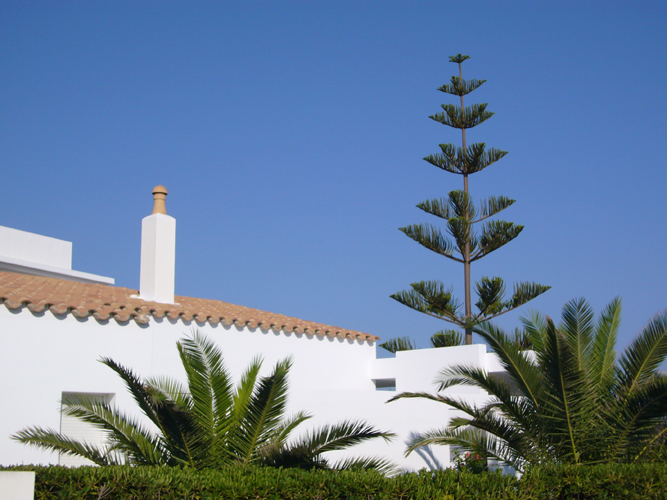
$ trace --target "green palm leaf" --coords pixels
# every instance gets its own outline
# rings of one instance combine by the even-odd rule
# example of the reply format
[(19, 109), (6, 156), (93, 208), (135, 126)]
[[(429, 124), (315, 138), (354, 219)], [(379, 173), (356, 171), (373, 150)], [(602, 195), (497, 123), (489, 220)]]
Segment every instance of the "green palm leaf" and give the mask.
[(594, 313), (591, 306), (582, 298), (571, 301), (563, 307), (562, 317), (563, 317), (561, 329), (565, 335), (576, 356), (579, 369), (585, 370), (587, 361), (590, 357), (593, 345), (594, 325), (593, 321)]
[(43, 450), (50, 451), (72, 456), (77, 456), (85, 458), (99, 466), (118, 465), (122, 463), (116, 455), (107, 449), (101, 448), (82, 442), (71, 439), (51, 429), (44, 429), (40, 427), (31, 427), (20, 431), (11, 437), (13, 440), (39, 448)]
[(63, 414), (75, 417), (105, 432), (110, 448), (121, 450), (127, 459), (134, 463), (145, 465), (163, 465), (171, 461), (171, 454), (167, 451), (164, 441), (159, 437), (155, 436), (135, 419), (126, 415), (108, 404), (95, 398), (72, 394), (65, 394), (62, 400)]
[(651, 378), (657, 369), (664, 361), (667, 354), (667, 311), (654, 317), (641, 333), (631, 344), (620, 359), (621, 378), (620, 383), (622, 388), (628, 395), (632, 394), (641, 383)]
[(617, 297), (604, 309), (597, 324), (596, 329), (597, 333), (594, 340), (590, 357), (590, 367), (593, 383), (599, 392), (607, 390), (613, 383), (615, 374), (616, 354), (615, 347), (620, 326), (621, 308), (621, 299)]
[(380, 457), (356, 457), (344, 459), (328, 464), (328, 468), (341, 471), (344, 470), (354, 471), (367, 470), (373, 470), (385, 475), (393, 475), (398, 470), (395, 464), (387, 460)]
[(346, 420), (340, 423), (331, 425), (327, 425), (311, 431), (295, 441), (293, 445), (296, 448), (303, 448), (308, 449), (311, 454), (315, 456), (321, 455), (328, 452), (344, 450), (368, 440), (379, 438), (383, 439), (388, 442), (396, 435), (390, 432), (379, 431), (366, 422)]
[(241, 433), (236, 436), (241, 456), (244, 462), (249, 463), (255, 458), (257, 449), (269, 442), (269, 438), (280, 425), (284, 414), (287, 398), (287, 374), (291, 365), (291, 359), (277, 363), (271, 375), (261, 378), (248, 404), (241, 428)]

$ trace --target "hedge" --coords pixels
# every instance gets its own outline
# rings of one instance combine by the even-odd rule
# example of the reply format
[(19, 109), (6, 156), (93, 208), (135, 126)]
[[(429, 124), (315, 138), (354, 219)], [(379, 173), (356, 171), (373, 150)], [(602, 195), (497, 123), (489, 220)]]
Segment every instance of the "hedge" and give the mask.
[(279, 469), (252, 467), (232, 467), (219, 470), (196, 471), (188, 469), (161, 467), (84, 467), (76, 468), (32, 466), (5, 467), (1, 470), (33, 470), (37, 473), (35, 499), (109, 499), (202, 500), (206, 499), (237, 500), (347, 499), (364, 500), (396, 499), (415, 500), (566, 500), (612, 500), (667, 499), (667, 464), (647, 464), (634, 466), (627, 465), (535, 467), (521, 479), (490, 473), (474, 474), (445, 471), (410, 473), (388, 478), (373, 472), (306, 471), (295, 469)]

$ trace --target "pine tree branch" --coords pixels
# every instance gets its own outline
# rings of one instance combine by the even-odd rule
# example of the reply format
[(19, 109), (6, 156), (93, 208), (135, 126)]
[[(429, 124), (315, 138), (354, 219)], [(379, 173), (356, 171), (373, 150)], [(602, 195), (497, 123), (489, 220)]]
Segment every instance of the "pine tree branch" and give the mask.
[(438, 88), (437, 90), (453, 95), (459, 96), (463, 96), (468, 94), (480, 87), (487, 80), (478, 80), (474, 79), (470, 80), (464, 80), (461, 78), (456, 76), (452, 76), (450, 84), (446, 84)]
[(436, 216), (448, 220), (454, 218), (460, 218), (471, 219), (476, 216), (476, 210), (470, 199), (468, 194), (461, 190), (454, 190), (449, 193), (447, 198), (443, 198), (423, 201), (416, 207)]
[(419, 312), (460, 325), (464, 324), (464, 319), (459, 317), (459, 312), (461, 305), (457, 300), (452, 297), (452, 289), (445, 289), (444, 285), (438, 281), (423, 281), (410, 284), (413, 290), (405, 290), (394, 294), (389, 297)]
[[(447, 226), (448, 231), (455, 240), (460, 253), (465, 256), (466, 250), (469, 254), (475, 251), (478, 245), (478, 240), (472, 229), (472, 224), (466, 219), (462, 217), (448, 219)], [(465, 257), (462, 261), (466, 261)]]
[(458, 262), (463, 262), (463, 260), (453, 256), (455, 248), (452, 242), (444, 236), (438, 228), (429, 224), (417, 224), (398, 229), (409, 237), (428, 249)]
[(467, 129), (472, 128), (482, 123), (494, 115), (494, 113), (486, 111), (487, 103), (474, 104), (463, 109), (451, 104), (442, 104), (441, 107), (445, 111), (428, 117), (433, 120), (453, 128), (462, 129)]
[(480, 203), (480, 207), (478, 212), (481, 216), (477, 219), (472, 221), (472, 223), (480, 222), (495, 215), (515, 203), (516, 200), (511, 199), (504, 196), (500, 196), (496, 197), (492, 196)]
[(492, 148), (487, 151), (485, 143), (475, 143), (465, 148), (457, 147), (452, 144), (440, 144), (441, 153), (425, 157), (424, 160), (439, 168), (452, 173), (463, 175), (467, 175), (478, 172), (499, 160), (505, 156), (507, 152)]
[(479, 242), (479, 249), (475, 254), (471, 256), (470, 262), (478, 260), (505, 245), (517, 237), (523, 229), (524, 226), (514, 224), (514, 223), (503, 221), (493, 221), (485, 223)]
[[(480, 313), (478, 322), (487, 321), (507, 313), (525, 304), (550, 289), (552, 287), (542, 285), (532, 282), (514, 283), (514, 291), (512, 297), (507, 301), (501, 304), (503, 306), (493, 310), (492, 314)], [(502, 280), (496, 277), (492, 280)], [(483, 280), (488, 280), (488, 278), (483, 278)], [(502, 286), (504, 291), (504, 283)]]

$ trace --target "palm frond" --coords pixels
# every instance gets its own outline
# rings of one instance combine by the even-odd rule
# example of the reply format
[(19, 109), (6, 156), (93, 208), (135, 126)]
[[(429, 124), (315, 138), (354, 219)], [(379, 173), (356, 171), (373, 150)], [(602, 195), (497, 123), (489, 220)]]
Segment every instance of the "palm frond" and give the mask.
[(485, 340), (491, 349), (498, 357), (501, 364), (522, 395), (530, 400), (535, 407), (539, 409), (542, 403), (545, 390), (542, 371), (524, 353), (520, 351), (500, 328), (487, 322), (477, 326), (474, 331)]
[(159, 437), (155, 436), (135, 419), (112, 407), (106, 402), (94, 398), (76, 394), (65, 394), (62, 399), (63, 411), (65, 415), (72, 416), (92, 425), (104, 432), (112, 448), (122, 450), (130, 461), (145, 465), (163, 465), (169, 462), (170, 456), (165, 448), (165, 444)]
[(579, 368), (579, 360), (577, 354), (572, 348), (566, 336), (555, 327), (552, 322), (549, 321), (545, 340), (544, 351), (538, 354), (550, 398), (545, 400), (547, 404), (543, 408), (543, 412), (547, 411), (553, 434), (560, 437), (559, 443), (561, 447), (560, 453), (561, 459), (566, 459), (574, 463), (581, 463), (582, 450), (579, 445), (579, 435), (590, 430), (587, 425), (595, 414), (597, 401), (587, 382), (586, 373)]
[(280, 425), (284, 415), (287, 399), (287, 392), (288, 388), (287, 375), (292, 361), (288, 359), (277, 363), (270, 376), (261, 378), (249, 402), (242, 426), (242, 432), (237, 439), (243, 459), (246, 463), (250, 463), (253, 459), (258, 448), (265, 444)]
[(547, 320), (542, 314), (537, 311), (529, 311), (529, 317), (521, 317), (520, 320), (527, 335), (532, 345), (536, 351), (542, 350), (543, 340), (546, 334), (547, 326)]
[(314, 457), (328, 452), (343, 450), (369, 440), (374, 439), (381, 438), (388, 442), (395, 437), (394, 433), (377, 430), (373, 426), (362, 420), (355, 421), (347, 420), (340, 423), (330, 425), (326, 425), (308, 432), (296, 440), (293, 445), (296, 448), (303, 448), (309, 450)]
[(120, 461), (116, 459), (115, 455), (107, 449), (94, 446), (87, 443), (74, 440), (51, 429), (44, 429), (40, 427), (31, 427), (22, 430), (11, 436), (11, 439), (43, 450), (56, 452), (67, 455), (83, 457), (91, 461), (99, 466), (120, 465)]
[(276, 444), (282, 446), (292, 432), (301, 424), (313, 416), (303, 411), (300, 411), (295, 414), (285, 418), (275, 430), (273, 434), (269, 439), (272, 444)]
[(101, 358), (100, 362), (104, 364), (116, 372), (123, 381), (131, 395), (138, 405), (140, 409), (156, 426), (160, 427), (159, 419), (152, 404), (153, 402), (150, 394), (147, 389), (147, 387), (141, 379), (131, 370), (117, 363), (110, 358)]
[(352, 471), (369, 470), (373, 470), (378, 472), (381, 474), (390, 476), (396, 473), (398, 469), (394, 463), (380, 457), (357, 457), (353, 458), (347, 458), (328, 464), (328, 468), (341, 471), (346, 470)]
[(636, 462), (649, 449), (658, 428), (662, 428), (664, 424), (664, 419), (667, 414), (667, 378), (663, 375), (656, 375), (642, 384), (620, 402), (614, 409), (617, 414), (613, 416), (612, 424), (614, 440), (614, 445), (612, 449), (612, 457), (617, 460)]
[(622, 388), (627, 394), (632, 394), (640, 384), (650, 378), (664, 361), (667, 354), (667, 311), (655, 316), (626, 350), (620, 360), (619, 364), (622, 372), (620, 376)]
[(489, 409), (500, 407), (503, 414), (512, 421), (514, 426), (520, 426), (524, 432), (530, 434), (533, 426), (534, 417), (537, 413), (537, 407), (527, 398), (514, 395), (509, 384), (500, 378), (491, 375), (484, 370), (473, 366), (458, 365), (441, 371), (438, 386), (438, 391), (443, 391), (451, 387), (460, 386), (478, 387), (493, 395), (487, 406), (481, 409), (475, 408), (464, 402), (442, 394), (440, 401), (455, 407), (469, 415), (478, 417), (487, 414)]
[(146, 387), (152, 389), (151, 393), (156, 394), (160, 394), (163, 399), (169, 399), (174, 401), (183, 407), (190, 407), (192, 404), (191, 398), (187, 388), (179, 381), (167, 376), (160, 376), (156, 377), (152, 377), (145, 380)]
[(618, 296), (604, 309), (597, 323), (595, 338), (593, 343), (589, 368), (591, 371), (594, 386), (600, 391), (607, 389), (613, 384), (615, 374), (616, 356), (615, 346), (617, 339), (621, 316), (621, 300)]
[(176, 345), (188, 378), (188, 384), (193, 400), (192, 409), (202, 433), (201, 445), (210, 449), (200, 450), (203, 455), (219, 456), (221, 450), (217, 450), (218, 436), (223, 436), (229, 431), (234, 419), (230, 418), (234, 403), (234, 387), (230, 376), (224, 364), (221, 350), (210, 340), (198, 331), (194, 330), (189, 337), (183, 339)]
[(414, 435), (408, 443), (408, 447), (406, 451), (406, 456), (418, 448), (425, 446), (438, 445), (452, 445), (467, 451), (476, 452), (482, 452), (489, 457), (496, 458), (511, 465), (521, 472), (524, 468), (526, 459), (518, 454), (504, 443), (482, 431), (470, 428), (445, 428), (443, 429), (434, 429), (421, 434)]
[(594, 313), (589, 303), (585, 299), (581, 298), (569, 302), (563, 307), (561, 329), (565, 335), (576, 356), (579, 369), (582, 370), (587, 369), (586, 363), (590, 356), (593, 345), (594, 331), (594, 322), (593, 324)]

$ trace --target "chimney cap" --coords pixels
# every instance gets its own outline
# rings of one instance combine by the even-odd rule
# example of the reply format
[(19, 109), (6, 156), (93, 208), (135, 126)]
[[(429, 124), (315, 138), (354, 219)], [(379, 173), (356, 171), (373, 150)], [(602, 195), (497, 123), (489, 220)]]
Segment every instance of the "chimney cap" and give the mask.
[(154, 200), (153, 215), (158, 213), (162, 214), (167, 215), (165, 202), (166, 196), (168, 193), (167, 188), (161, 185), (158, 185), (153, 188), (152, 192)]

